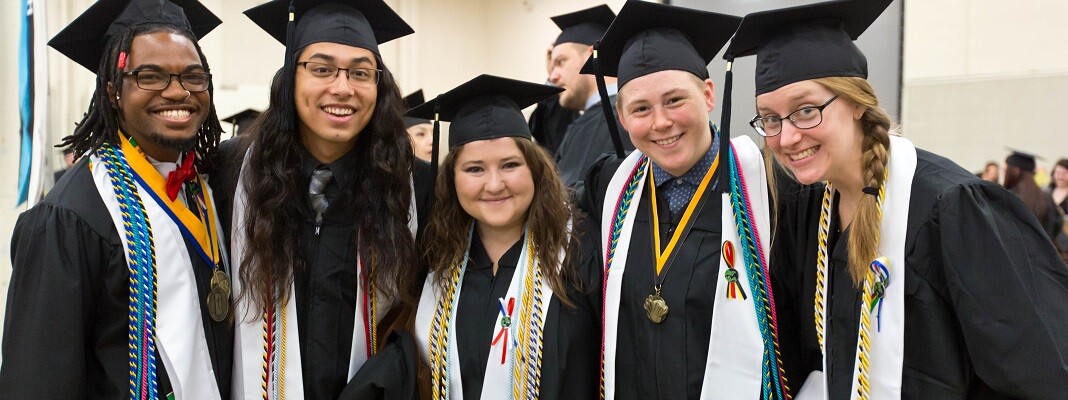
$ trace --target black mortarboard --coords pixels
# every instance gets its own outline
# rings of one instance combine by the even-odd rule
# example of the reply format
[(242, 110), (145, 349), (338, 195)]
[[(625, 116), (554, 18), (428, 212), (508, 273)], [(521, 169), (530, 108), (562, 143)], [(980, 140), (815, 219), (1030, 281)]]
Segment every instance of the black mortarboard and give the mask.
[(853, 41), (869, 27), (893, 0), (836, 0), (754, 13), (745, 16), (724, 56), (726, 60), (756, 54), (756, 96), (796, 82), (825, 77), (839, 76), (867, 78), (868, 72), (866, 58)]
[[(406, 111), (414, 108), (425, 103), (424, 95), (422, 89), (420, 89), (404, 97), (405, 107)], [(416, 125), (432, 123), (429, 119), (409, 117), (403, 117), (406, 129)]]
[(230, 116), (221, 119), (221, 121), (233, 124), (235, 126), (234, 135), (240, 135), (261, 113), (259, 110), (251, 109), (246, 109)]
[(451, 121), (449, 140), (449, 147), (458, 146), (474, 141), (508, 137), (521, 137), (531, 139), (531, 133), (521, 110), (564, 90), (553, 86), (498, 77), (483, 74), (409, 111), (406, 116), (431, 119), (438, 115), (438, 120)]
[[(277, 40), (287, 46), (287, 55), (293, 55), (296, 51), (314, 43), (325, 42), (342, 44), (366, 49), (380, 55), (377, 45), (414, 33), (413, 29), (382, 0), (274, 0), (244, 11), (245, 15)], [(294, 7), (295, 26), (292, 43), (287, 44), (288, 9), (291, 3)]]
[(553, 21), (562, 31), (555, 40), (554, 45), (565, 43), (577, 43), (587, 45), (594, 45), (604, 34), (616, 16), (614, 12), (605, 4), (566, 14), (550, 17)]
[(221, 24), (221, 20), (197, 0), (98, 0), (48, 42), (49, 45), (84, 67), (95, 73), (99, 70), (100, 61), (109, 40), (136, 26), (148, 24), (164, 24), (187, 30), (199, 39)]
[[(667, 70), (680, 70), (690, 72), (702, 79), (709, 78), (707, 66), (735, 31), (742, 18), (728, 15), (643, 1), (631, 0), (625, 4), (597, 46), (597, 57), (604, 76), (617, 76), (620, 88), (631, 80), (652, 73)], [(581, 72), (585, 74), (594, 74), (598, 72), (589, 61)]]
[(1026, 172), (1034, 172), (1036, 168), (1036, 159), (1042, 159), (1034, 154), (1010, 148), (1006, 148), (1012, 152), (1006, 159), (1006, 164), (1015, 166)]

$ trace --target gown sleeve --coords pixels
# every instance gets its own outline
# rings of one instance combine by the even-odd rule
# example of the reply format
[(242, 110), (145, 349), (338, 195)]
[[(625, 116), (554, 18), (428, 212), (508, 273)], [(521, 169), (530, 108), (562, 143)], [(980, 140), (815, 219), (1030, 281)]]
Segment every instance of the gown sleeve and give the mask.
[(92, 338), (107, 336), (94, 330), (125, 329), (125, 322), (119, 327), (94, 326), (94, 292), (101, 291), (107, 274), (100, 273), (115, 268), (125, 268), (125, 257), (117, 237), (110, 240), (71, 211), (48, 204), (40, 204), (19, 217), (11, 240), (12, 274), (8, 294), (2, 346), (3, 362), (0, 372), (0, 398), (86, 398), (90, 387), (108, 384), (88, 376), (89, 364), (110, 361), (98, 359), (101, 354), (94, 355)]
[(339, 400), (416, 400), (416, 360), (418, 356), (416, 345), (413, 337), (408, 332), (398, 331), (389, 338), (384, 348), (370, 358), (349, 382), (339, 396)]
[(1068, 269), (1058, 256), (1046, 235), (1021, 201), (1010, 193), (992, 185), (971, 183), (944, 191), (919, 234), (916, 246), (933, 246), (929, 254), (940, 255), (944, 270), (948, 301), (955, 312), (967, 352), (977, 376), (993, 390), (1015, 398), (1042, 399), (1062, 398), (1068, 391), (1068, 312)]

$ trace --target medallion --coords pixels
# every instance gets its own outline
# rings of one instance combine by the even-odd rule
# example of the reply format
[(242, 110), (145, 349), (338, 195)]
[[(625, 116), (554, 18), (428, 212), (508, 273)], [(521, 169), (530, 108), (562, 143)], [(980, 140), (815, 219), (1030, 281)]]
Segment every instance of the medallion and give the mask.
[(210, 285), (211, 289), (207, 297), (208, 310), (211, 317), (215, 322), (220, 322), (225, 321), (229, 313), (231, 288), (229, 278), (218, 266), (213, 274)]
[(659, 294), (659, 289), (657, 292), (647, 297), (644, 303), (644, 307), (647, 313), (647, 315), (650, 321), (656, 324), (661, 323), (666, 317), (669, 311), (667, 303)]

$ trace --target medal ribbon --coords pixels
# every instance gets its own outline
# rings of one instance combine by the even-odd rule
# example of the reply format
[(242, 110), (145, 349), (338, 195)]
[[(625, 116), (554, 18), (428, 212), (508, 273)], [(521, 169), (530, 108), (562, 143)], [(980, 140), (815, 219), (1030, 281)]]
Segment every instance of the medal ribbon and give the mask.
[[(172, 200), (167, 196), (165, 180), (145, 157), (138, 147), (129, 141), (125, 134), (120, 134), (122, 150), (132, 171), (132, 176), (163, 209), (178, 226), (183, 236), (191, 242), (205, 263), (217, 268), (221, 259), (218, 246), (219, 242), (218, 227), (214, 225), (215, 217), (214, 203), (198, 197), (196, 201), (206, 207), (203, 220), (198, 218), (180, 201)], [(202, 196), (207, 186), (202, 177), (198, 173), (197, 182), (200, 190), (197, 196)]]
[[(690, 229), (689, 225), (695, 211), (702, 200), (712, 177), (718, 168), (719, 160), (718, 153), (712, 165), (706, 173), (684, 213), (666, 248), (662, 252), (660, 237), (655, 177), (650, 170), (649, 175), (652, 205), (654, 246), (654, 253), (656, 264), (656, 271), (658, 278), (673, 255), (675, 247), (683, 236)], [(651, 163), (647, 168), (652, 168)]]

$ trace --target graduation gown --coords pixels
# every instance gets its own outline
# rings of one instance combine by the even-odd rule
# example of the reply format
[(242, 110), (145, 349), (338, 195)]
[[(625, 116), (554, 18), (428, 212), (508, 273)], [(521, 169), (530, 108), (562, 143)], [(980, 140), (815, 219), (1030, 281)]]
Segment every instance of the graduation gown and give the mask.
[[(1061, 399), (1068, 391), (1068, 317), (1068, 272), (1032, 214), (1016, 196), (993, 183), (984, 182), (943, 157), (917, 149), (917, 164), (911, 187), (905, 244), (903, 369), (901, 379), (901, 399)], [(813, 316), (818, 228), (823, 185), (801, 186), (779, 175), (779, 217), (771, 258), (773, 276), (780, 276), (775, 290), (779, 312), (784, 362), (806, 374), (822, 367)], [(861, 292), (854, 287), (847, 271), (848, 230), (841, 230), (836, 209), (830, 223), (827, 322), (828, 394), (831, 399), (850, 398), (859, 323)]]
[[(128, 341), (130, 276), (122, 241), (110, 215), (95, 186), (86, 157), (71, 168), (41, 202), (19, 216), (12, 238), (11, 259), (13, 268), (7, 302), (3, 340), (3, 363), (0, 367), (0, 399), (112, 399), (129, 397), (130, 370)], [(223, 399), (229, 399), (232, 363), (233, 327), (230, 321), (214, 322), (207, 312), (206, 298), (209, 291), (212, 267), (206, 264), (186, 239), (185, 243), (196, 283), (204, 331), (214, 375)], [(157, 380), (161, 397), (173, 390), (157, 348)], [(153, 200), (145, 197), (146, 206)]]
[(565, 135), (568, 125), (581, 115), (579, 111), (566, 108), (559, 104), (559, 95), (554, 95), (553, 97), (540, 101), (528, 120), (528, 126), (534, 139), (551, 154), (555, 153)]
[[(294, 270), (294, 291), (300, 346), (301, 369), (306, 399), (337, 399), (349, 382), (349, 365), (356, 311), (362, 296), (358, 289), (356, 234), (357, 223), (355, 210), (351, 205), (357, 190), (356, 152), (352, 151), (327, 166), (333, 174), (333, 179), (323, 191), (330, 204), (323, 216), (321, 225), (316, 235), (315, 214), (304, 191), (298, 200), (300, 214), (293, 217), (302, 221), (296, 237), (304, 267)], [(240, 164), (233, 162), (234, 157), (243, 158), (244, 146), (228, 143), (220, 148), (229, 153), (224, 157), (229, 167), (220, 170), (220, 215), (224, 217), (232, 216), (233, 196)], [(431, 185), (428, 163), (416, 162), (413, 176), (420, 226), (424, 226), (426, 201)], [(302, 145), (299, 150), (301, 158), (301, 188), (309, 185), (312, 173), (320, 164)], [(231, 234), (242, 234), (237, 231), (232, 227)]]
[[(601, 102), (599, 102), (585, 110), (581, 116), (576, 119), (568, 126), (567, 131), (554, 156), (561, 179), (565, 185), (578, 191), (583, 185), (583, 180), (592, 165), (604, 154), (614, 152), (611, 136)], [(627, 133), (619, 123), (617, 119), (613, 118), (617, 125), (625, 151), (635, 150)], [(610, 104), (615, 104), (616, 96), (609, 96)]]
[[(616, 399), (698, 399), (701, 393), (709, 346), (714, 302), (720, 266), (721, 238), (721, 197), (719, 192), (709, 187), (703, 209), (695, 216), (688, 236), (678, 244), (674, 263), (665, 272), (661, 294), (671, 310), (663, 322), (655, 324), (650, 321), (643, 306), (647, 296), (652, 294), (656, 276), (656, 267), (653, 256), (650, 190), (644, 190), (637, 210), (627, 267), (623, 275), (619, 313), (616, 359)], [(599, 219), (610, 179), (622, 160), (608, 159), (590, 170), (584, 204), (591, 218)], [(666, 244), (679, 222), (664, 218), (660, 222), (661, 243)], [(658, 193), (658, 216), (671, 216), (667, 199)], [(722, 163), (713, 180), (726, 169)], [(605, 225), (611, 221), (596, 221)]]
[[(555, 294), (550, 301), (543, 328), (539, 399), (547, 400), (558, 399), (597, 399), (599, 362), (597, 349), (600, 337), (599, 316), (591, 299), (596, 287), (591, 285), (598, 275), (591, 249), (578, 249), (571, 257), (577, 260), (576, 271), (578, 282), (568, 285), (567, 295), (573, 306), (565, 306)], [(520, 238), (500, 259), (497, 274), (493, 273), (491, 261), (476, 230), (472, 239), (470, 258), (462, 280), (456, 313), (456, 344), (462, 380), (463, 396), (466, 400), (496, 397), (482, 393), (488, 360), (500, 360), (501, 345), (491, 345), (500, 315), (498, 299), (506, 297), (523, 249), (524, 239)], [(436, 310), (421, 308), (425, 305), (436, 307), (437, 299), (431, 302), (421, 302), (419, 315), (432, 315)], [(415, 334), (423, 341), (429, 338), (430, 330), (424, 331), (417, 321)], [(428, 348), (421, 346), (422, 362), (426, 362)], [(580, 232), (586, 232), (586, 227), (580, 227)]]

